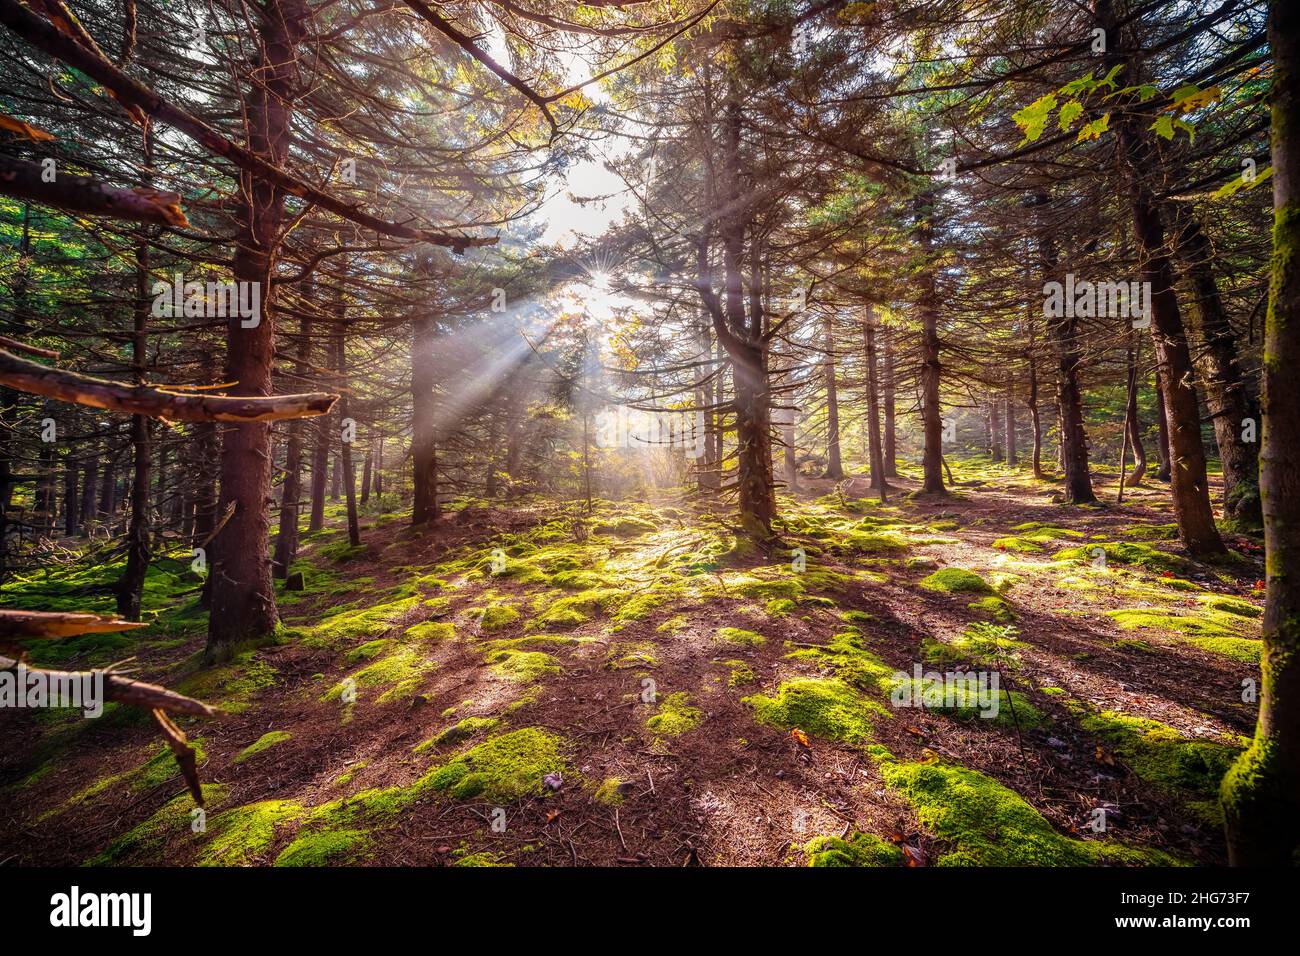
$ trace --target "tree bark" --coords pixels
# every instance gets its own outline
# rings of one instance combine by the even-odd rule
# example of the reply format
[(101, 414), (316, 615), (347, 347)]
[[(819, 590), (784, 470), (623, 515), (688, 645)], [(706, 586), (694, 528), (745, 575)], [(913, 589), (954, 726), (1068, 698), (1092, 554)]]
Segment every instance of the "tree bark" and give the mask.
[(1235, 338), (1213, 269), (1213, 251), (1196, 217), (1182, 209), (1182, 203), (1170, 203), (1175, 207), (1179, 254), (1195, 294), (1197, 316), (1204, 345), (1203, 370), (1207, 405), (1211, 414), (1222, 469), (1225, 515), (1249, 527), (1258, 527), (1263, 519), (1259, 496), (1257, 445), (1241, 440), (1244, 421), (1251, 416), (1245, 380), (1239, 365)]
[(1296, 260), (1300, 239), (1300, 28), (1300, 6), (1279, 2), (1272, 4), (1268, 32), (1273, 55), (1272, 146), (1274, 205), (1273, 250), (1263, 364), (1264, 421), (1260, 462), (1266, 561), (1266, 603), (1262, 627), (1263, 648), (1260, 711), (1253, 743), (1225, 776), (1222, 787), (1229, 858), (1234, 865), (1293, 865), (1300, 840), (1300, 586), (1300, 534), (1300, 376), (1300, 261)]
[[(299, 511), (301, 502), (302, 472), (302, 454), (304, 422), (300, 419), (289, 422), (286, 444), (285, 467), (273, 569), (273, 577), (285, 579), (296, 556), (299, 540)], [(296, 375), (306, 375), (310, 362), (312, 321), (305, 319), (300, 324), (299, 339), (296, 348)]]
[[(213, 542), (207, 658), (211, 660), (227, 658), (239, 644), (264, 641), (273, 636), (278, 620), (269, 554), (269, 518), (267, 505), (271, 484), (271, 448), (268, 422), (229, 425), (223, 436), (219, 509), (223, 513), (233, 503), (235, 511)], [(260, 323), (246, 329), (237, 315), (228, 320), (226, 374), (236, 395), (271, 395), (274, 334), (273, 258), (283, 230), (284, 194), (280, 187), (245, 173), (241, 178), (238, 238), (232, 263), (235, 281), (255, 283), (261, 300)], [(302, 0), (267, 0), (258, 10), (259, 53), (253, 67), (247, 109), (250, 152), (282, 167), (287, 156), (292, 104), (299, 88), (298, 45), (304, 35), (308, 9)]]
[(828, 432), (827, 441), (827, 465), (822, 477), (837, 480), (844, 478), (841, 456), (840, 431), (838, 396), (836, 380), (835, 345), (832, 316), (828, 313), (824, 318), (824, 338), (826, 353), (824, 369), (827, 409)]
[(435, 351), (436, 340), (434, 320), (422, 317), (412, 320), (411, 370), (412, 414), (412, 456), (414, 471), (414, 497), (411, 524), (419, 525), (438, 520), (440, 512), (437, 490), (437, 461), (436, 400), (434, 392), (437, 374)]

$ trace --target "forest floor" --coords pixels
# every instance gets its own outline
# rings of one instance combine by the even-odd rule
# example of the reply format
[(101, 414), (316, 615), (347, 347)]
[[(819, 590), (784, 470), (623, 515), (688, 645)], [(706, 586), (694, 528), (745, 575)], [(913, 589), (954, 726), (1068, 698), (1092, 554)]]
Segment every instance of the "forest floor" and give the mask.
[[(590, 517), (579, 504), (471, 502), (419, 532), (399, 513), (365, 515), (361, 549), (350, 549), (336, 510), (329, 529), (305, 536), (298, 564), (307, 589), (281, 593), (281, 640), (216, 667), (201, 667), (205, 623), (186, 560), (162, 560), (151, 573), (145, 606), (160, 613), (149, 630), (43, 642), (30, 655), (45, 666), (85, 669), (132, 657), (133, 674), (222, 706), (223, 718), (182, 722), (199, 749), (207, 819), (196, 823), (192, 798), (147, 717), (114, 706), (99, 720), (53, 710), (0, 713), (0, 862), (24, 864), (843, 865), (1223, 863), (1216, 785), (1252, 730), (1256, 706), (1242, 690), (1258, 679), (1261, 554), (1257, 540), (1230, 535), (1231, 556), (1212, 565), (1187, 559), (1177, 540), (1166, 488), (1154, 482), (1115, 505), (1113, 475), (1098, 484), (1109, 504), (1079, 508), (1054, 502), (1058, 485), (981, 461), (953, 461), (957, 482), (949, 498), (907, 498), (917, 483), (902, 477), (883, 506), (860, 477), (841, 483), (807, 478), (782, 504), (780, 551), (737, 551), (728, 510), (685, 499), (600, 502)], [(12, 581), (0, 598), (7, 607), (111, 610), (104, 588), (121, 566), (101, 563)], [(923, 670), (998, 673), (997, 715), (981, 716), (973, 696), (923, 708), (896, 706), (897, 689)]]

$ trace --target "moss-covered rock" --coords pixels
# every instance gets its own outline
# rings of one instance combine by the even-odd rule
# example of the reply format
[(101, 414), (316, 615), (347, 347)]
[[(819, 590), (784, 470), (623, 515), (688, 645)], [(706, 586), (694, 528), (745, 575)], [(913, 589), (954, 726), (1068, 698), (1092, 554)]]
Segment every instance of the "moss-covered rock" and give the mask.
[(421, 782), (433, 790), (444, 791), (458, 799), (480, 798), (497, 803), (507, 803), (530, 796), (541, 796), (545, 790), (544, 778), (549, 774), (564, 774), (568, 768), (562, 740), (548, 731), (538, 728), (524, 728), (490, 738), (426, 775)]
[(921, 587), (933, 591), (944, 593), (959, 593), (992, 594), (994, 590), (991, 585), (975, 572), (959, 568), (945, 568), (929, 575), (920, 582)]
[(902, 865), (904, 857), (902, 849), (872, 834), (858, 832), (851, 835), (847, 840), (836, 836), (818, 836), (802, 847), (807, 856), (807, 865), (811, 867), (885, 867)]
[(757, 720), (761, 723), (785, 730), (798, 729), (822, 739), (852, 745), (862, 745), (870, 741), (876, 720), (889, 717), (886, 709), (840, 679), (797, 678), (780, 684), (774, 697), (759, 695), (742, 698), (753, 709)]

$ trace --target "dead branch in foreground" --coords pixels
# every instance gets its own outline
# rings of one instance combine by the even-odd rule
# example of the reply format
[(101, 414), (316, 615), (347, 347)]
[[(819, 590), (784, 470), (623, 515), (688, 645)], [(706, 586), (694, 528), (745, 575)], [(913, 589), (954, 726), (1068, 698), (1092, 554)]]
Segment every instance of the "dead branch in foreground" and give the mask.
[(170, 421), (216, 421), (245, 423), (314, 417), (328, 413), (339, 396), (327, 393), (311, 393), (275, 396), (227, 396), (178, 391), (164, 387), (130, 385), (42, 365), (0, 349), (0, 383), (21, 391), (91, 407), (132, 414), (139, 414)]

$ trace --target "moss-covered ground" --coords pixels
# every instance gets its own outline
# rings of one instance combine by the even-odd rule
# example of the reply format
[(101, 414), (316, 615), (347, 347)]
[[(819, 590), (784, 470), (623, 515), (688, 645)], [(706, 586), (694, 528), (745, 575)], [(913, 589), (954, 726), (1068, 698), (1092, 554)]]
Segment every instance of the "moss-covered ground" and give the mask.
[[(868, 498), (866, 485), (804, 480), (799, 497), (782, 497), (776, 540), (768, 550), (737, 540), (729, 513), (678, 493), (595, 503), (594, 511), (527, 498), (507, 503), (458, 500), (440, 525), (412, 530), (401, 513), (365, 516), (362, 549), (347, 548), (340, 507), (330, 506), (325, 531), (304, 535), (296, 564), (305, 588), (278, 592), (282, 623), (273, 641), (213, 667), (204, 663), (200, 581), (178, 553), (152, 567), (145, 591), (147, 629), (34, 644), (31, 659), (51, 667), (98, 667), (131, 658), (136, 675), (219, 705), (223, 717), (180, 721), (197, 748), (206, 804), (201, 814), (146, 716), (112, 705), (97, 722), (57, 710), (0, 713), (0, 814), (21, 823), (0, 835), (0, 856), (22, 863), (316, 866), (409, 863), (479, 866), (687, 862), (686, 845), (701, 863), (836, 866), (973, 865), (1143, 865), (1223, 862), (1216, 786), (1253, 724), (1252, 681), (1258, 683), (1260, 573), (1252, 558), (1203, 565), (1180, 549), (1164, 493), (1135, 489), (1122, 507), (1072, 508), (1053, 502), (1054, 485), (983, 461), (951, 461), (960, 493), (945, 499), (906, 496), (915, 483), (907, 467), (890, 503)], [(4, 606), (109, 612), (120, 564), (83, 560), (15, 577), (3, 587)], [(976, 681), (996, 678), (996, 689), (981, 698)], [(1257, 553), (1245, 539), (1230, 539), (1235, 551)]]

